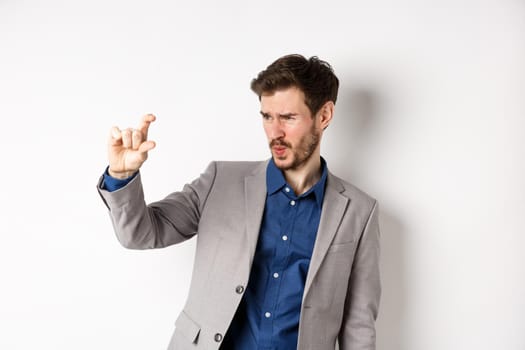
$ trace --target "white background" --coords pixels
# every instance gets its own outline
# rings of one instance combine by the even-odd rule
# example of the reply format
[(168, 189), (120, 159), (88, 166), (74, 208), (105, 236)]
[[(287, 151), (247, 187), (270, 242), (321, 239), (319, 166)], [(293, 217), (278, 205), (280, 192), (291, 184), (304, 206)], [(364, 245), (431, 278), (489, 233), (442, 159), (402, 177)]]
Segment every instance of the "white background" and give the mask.
[(260, 160), (269, 156), (258, 112), (258, 100), (249, 89), (250, 80), (278, 56), (298, 52), (307, 56), (316, 55), (332, 63), (341, 83), (335, 119), (325, 134), (323, 152), (331, 170), (377, 197), (381, 205), (383, 298), (378, 323), (378, 350), (525, 349), (525, 164), (525, 2), (517, 0), (469, 1), (465, 0), (419, 1), (157, 1), (30, 1), (0, 0), (0, 111), (1, 115), (0, 232), (0, 349), (30, 349), (165, 349), (173, 328), (173, 323), (184, 302), (191, 274), (194, 241), (156, 251), (130, 251), (119, 246), (105, 208), (94, 187), (106, 164), (106, 138), (111, 125), (135, 126), (145, 112), (155, 113), (159, 120), (151, 127), (151, 137), (159, 144), (142, 170), (147, 200), (158, 200), (198, 176), (210, 160)]

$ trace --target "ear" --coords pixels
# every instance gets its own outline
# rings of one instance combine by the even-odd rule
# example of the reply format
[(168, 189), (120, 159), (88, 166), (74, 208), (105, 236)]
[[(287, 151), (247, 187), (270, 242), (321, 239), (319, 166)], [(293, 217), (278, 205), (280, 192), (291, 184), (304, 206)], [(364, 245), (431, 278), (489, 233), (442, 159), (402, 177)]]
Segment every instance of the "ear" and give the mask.
[(319, 119), (319, 123), (322, 130), (326, 129), (329, 125), (333, 117), (335, 106), (333, 102), (334, 101), (327, 101), (320, 109), (318, 113)]

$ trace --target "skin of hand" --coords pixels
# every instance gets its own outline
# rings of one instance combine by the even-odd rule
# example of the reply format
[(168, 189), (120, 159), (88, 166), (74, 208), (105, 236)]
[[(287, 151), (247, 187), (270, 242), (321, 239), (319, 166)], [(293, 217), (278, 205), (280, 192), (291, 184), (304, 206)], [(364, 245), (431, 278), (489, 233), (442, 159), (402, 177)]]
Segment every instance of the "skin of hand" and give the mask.
[(142, 119), (138, 128), (134, 129), (130, 128), (122, 130), (115, 126), (111, 127), (108, 143), (109, 175), (118, 179), (124, 179), (129, 177), (139, 170), (142, 165), (146, 160), (148, 156), (148, 152), (156, 146), (155, 142), (148, 139), (148, 131), (150, 124), (157, 119), (153, 114), (147, 114)]

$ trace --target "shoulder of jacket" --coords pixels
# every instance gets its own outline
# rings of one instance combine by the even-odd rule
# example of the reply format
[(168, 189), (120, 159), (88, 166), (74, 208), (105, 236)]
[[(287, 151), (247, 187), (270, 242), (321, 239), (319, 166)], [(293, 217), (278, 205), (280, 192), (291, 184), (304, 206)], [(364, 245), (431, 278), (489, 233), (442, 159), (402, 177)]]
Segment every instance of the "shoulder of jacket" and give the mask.
[(330, 172), (329, 181), (337, 184), (341, 192), (341, 194), (345, 196), (355, 203), (369, 207), (370, 209), (376, 205), (377, 201), (376, 199), (355, 185), (347, 181), (342, 179), (331, 173)]

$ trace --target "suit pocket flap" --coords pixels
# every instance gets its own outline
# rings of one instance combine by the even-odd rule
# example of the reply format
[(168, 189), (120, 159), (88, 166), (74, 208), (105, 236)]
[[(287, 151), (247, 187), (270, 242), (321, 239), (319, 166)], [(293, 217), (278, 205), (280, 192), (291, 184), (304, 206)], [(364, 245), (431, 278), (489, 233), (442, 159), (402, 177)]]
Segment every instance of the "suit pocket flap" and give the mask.
[(200, 332), (200, 328), (183, 310), (178, 317), (175, 323), (176, 328), (176, 332), (179, 332), (185, 337), (193, 343), (197, 341), (198, 336)]

